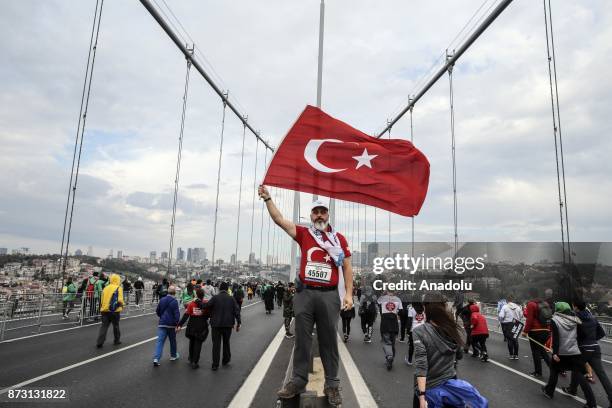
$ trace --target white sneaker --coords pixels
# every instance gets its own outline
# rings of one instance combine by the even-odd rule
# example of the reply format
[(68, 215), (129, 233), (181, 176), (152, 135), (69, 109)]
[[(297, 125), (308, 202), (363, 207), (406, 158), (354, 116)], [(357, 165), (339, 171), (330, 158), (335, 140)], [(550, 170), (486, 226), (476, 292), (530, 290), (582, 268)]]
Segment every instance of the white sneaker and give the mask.
[(172, 357), (171, 356), (169, 360), (171, 361), (175, 361), (179, 359), (180, 358), (180, 354), (177, 352), (176, 356)]
[(405, 356), (404, 361), (406, 365), (411, 366), (414, 364), (412, 362), (408, 360), (408, 356)]

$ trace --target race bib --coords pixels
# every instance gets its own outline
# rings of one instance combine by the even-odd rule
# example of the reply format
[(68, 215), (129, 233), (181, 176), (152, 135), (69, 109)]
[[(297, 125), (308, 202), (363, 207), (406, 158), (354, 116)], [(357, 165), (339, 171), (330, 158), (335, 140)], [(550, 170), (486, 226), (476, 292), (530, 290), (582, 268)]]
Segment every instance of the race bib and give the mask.
[(306, 282), (310, 282), (325, 283), (329, 284), (331, 280), (332, 274), (332, 270), (331, 266), (325, 263), (313, 262), (307, 262), (305, 267), (305, 271), (304, 278)]

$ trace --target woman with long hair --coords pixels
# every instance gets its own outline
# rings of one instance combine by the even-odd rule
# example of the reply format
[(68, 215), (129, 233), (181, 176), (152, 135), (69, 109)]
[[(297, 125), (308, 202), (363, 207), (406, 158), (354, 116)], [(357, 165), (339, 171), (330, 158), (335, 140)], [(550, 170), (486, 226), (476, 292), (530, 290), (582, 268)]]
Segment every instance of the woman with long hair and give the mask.
[(488, 402), (469, 383), (457, 379), (455, 367), (455, 362), (462, 358), (462, 351), (465, 341), (465, 333), (462, 327), (458, 326), (452, 315), (447, 309), (446, 300), (443, 296), (436, 294), (429, 294), (424, 297), (423, 305), (427, 322), (416, 327), (413, 332), (413, 338), (415, 353), (415, 385), (414, 408), (430, 408), (464, 406), (465, 402), (470, 402), (474, 408), (488, 408)]

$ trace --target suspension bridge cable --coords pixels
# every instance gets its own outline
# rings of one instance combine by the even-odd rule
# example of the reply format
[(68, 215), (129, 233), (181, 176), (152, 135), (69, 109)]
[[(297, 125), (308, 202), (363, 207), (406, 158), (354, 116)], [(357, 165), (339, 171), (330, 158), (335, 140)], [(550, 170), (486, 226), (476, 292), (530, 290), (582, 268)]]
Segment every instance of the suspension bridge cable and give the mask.
[[(414, 257), (414, 249), (415, 245), (414, 236), (414, 216), (415, 218), (414, 214), (411, 218), (411, 257), (415, 258)], [(415, 106), (411, 106), (409, 113), (410, 113), (410, 138), (412, 144), (414, 140), (413, 114), (413, 107)], [(410, 100), (412, 98), (409, 98), (409, 102)]]
[[(263, 245), (263, 235), (264, 225), (263, 227), (264, 219), (264, 206), (265, 204), (263, 200), (261, 200), (261, 220), (260, 235), (259, 246), (260, 244), (259, 251), (259, 257), (261, 265), (263, 265), (262, 251)], [(265, 167), (267, 163), (267, 156), (268, 152), (266, 148), (265, 153), (264, 160), (263, 164), (264, 166), (264, 170), (265, 172)]]
[(235, 251), (235, 262), (237, 266), (238, 264), (239, 235), (240, 225), (241, 206), (242, 188), (243, 180), (244, 158), (245, 147), (246, 131), (246, 127), (243, 123), (242, 147), (241, 152), (240, 180), (239, 189), (238, 205), (237, 222), (236, 238)]
[[(456, 158), (455, 135), (454, 103), (453, 74), (453, 65), (450, 65), (448, 70), (449, 84), (450, 117), (451, 144), (452, 158), (452, 175), (453, 197), (453, 211), (454, 233), (454, 259), (457, 255), (458, 249), (458, 228), (457, 226), (458, 222), (457, 218), (458, 214), (457, 209), (457, 190), (456, 167)], [(451, 54), (447, 54), (448, 59), (452, 58)]]
[[(572, 262), (570, 245), (569, 228), (566, 187), (562, 138), (561, 123), (556, 66), (556, 60), (554, 40), (552, 14), (550, 1), (543, 0), (546, 37), (548, 68), (553, 126), (557, 178), (559, 203), (561, 234), (563, 257), (563, 262), (566, 263), (566, 253), (568, 262)], [(564, 215), (565, 217), (565, 235), (564, 232)], [(567, 243), (567, 252), (565, 247)]]
[[(390, 257), (392, 256), (391, 249), (391, 212), (387, 210), (388, 214), (388, 256)], [(391, 133), (392, 127), (389, 127), (388, 132), (388, 139), (391, 140)], [(388, 162), (389, 168), (390, 166), (390, 158), (389, 156)]]
[(227, 97), (227, 93), (226, 96), (222, 101), (223, 105), (223, 109), (221, 127), (220, 145), (218, 167), (217, 181), (216, 196), (215, 211), (214, 220), (213, 237), (212, 262), (213, 268), (215, 264), (216, 238), (217, 233), (218, 213), (219, 203), (220, 181), (222, 158), (224, 137), (224, 133), (226, 113), (227, 103), (226, 104)]
[(186, 60), (186, 70), (183, 96), (182, 101), (182, 109), (179, 135), (177, 159), (174, 188), (173, 202), (171, 223), (169, 248), (167, 272), (165, 273), (168, 275), (171, 269), (174, 240), (177, 204), (180, 173), (182, 153), (182, 149), (186, 111), (189, 83), (191, 64), (190, 60)]
[[(66, 233), (65, 253), (62, 265), (62, 285), (63, 287), (66, 270), (66, 265), (69, 251), (69, 247), (71, 235), (71, 229), (73, 220), (74, 208), (80, 165), (84, 135), (91, 91), (91, 87), (93, 80), (93, 75), (98, 41), (104, 0), (100, 0), (100, 8), (96, 2), (97, 20), (94, 16), (95, 38), (92, 46), (91, 40), (90, 45), (91, 62), (89, 70), (86, 69), (86, 77), (84, 85), (87, 88), (84, 107), (79, 118), (79, 125), (83, 124), (80, 129), (80, 136), (76, 136), (79, 140), (78, 156), (76, 162), (76, 169), (74, 169), (74, 157), (73, 160), (73, 167), (74, 171), (71, 172), (71, 182), (74, 174), (74, 184), (71, 183), (72, 195), (70, 207), (70, 212), (68, 226)], [(87, 82), (87, 71), (89, 74), (89, 79)], [(67, 223), (65, 219), (64, 225)], [(83, 106), (81, 101), (81, 108)], [(79, 130), (77, 128), (77, 135)], [(88, 62), (89, 64), (89, 55)]]
[(505, 9), (513, 0), (502, 0), (498, 5), (457, 49), (453, 54), (451, 58), (447, 58), (446, 62), (421, 89), (415, 93), (411, 104), (403, 108), (401, 112), (393, 118), (390, 122), (376, 137), (379, 138), (383, 136), (387, 131), (391, 127), (402, 117), (406, 114), (411, 106), (412, 106), (426, 94), (429, 90), (448, 70), (450, 66), (454, 64), (493, 22)]
[(249, 265), (250, 263), (253, 245), (254, 222), (255, 200), (257, 188), (257, 171), (258, 157), (259, 139), (256, 142), (256, 148), (255, 163), (253, 183), (252, 209), (251, 216), (251, 227), (250, 238), (249, 261)]
[[(96, 1), (95, 9), (91, 32), (86, 68), (85, 76), (83, 84), (81, 99), (74, 145), (71, 169), (67, 194), (65, 214), (63, 228), (61, 244), (61, 248), (59, 253), (62, 260), (58, 266), (58, 273), (63, 260), (64, 248), (70, 202), (75, 165), (82, 119), (84, 102), (89, 74), (92, 51), (98, 11), (99, 1)], [(62, 274), (62, 287), (64, 278)]]

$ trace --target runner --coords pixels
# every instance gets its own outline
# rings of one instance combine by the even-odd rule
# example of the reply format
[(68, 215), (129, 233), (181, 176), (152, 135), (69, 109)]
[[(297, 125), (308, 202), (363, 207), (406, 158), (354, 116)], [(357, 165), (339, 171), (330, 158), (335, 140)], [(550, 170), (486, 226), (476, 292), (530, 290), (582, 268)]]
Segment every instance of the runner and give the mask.
[(513, 335), (512, 330), (517, 322), (522, 322), (523, 318), (523, 313), (521, 307), (513, 302), (514, 299), (512, 295), (507, 295), (507, 303), (503, 305), (498, 315), (502, 328), (503, 333), (507, 343), (509, 354), (509, 360), (519, 360), (518, 354), (519, 346), (518, 338)]
[(361, 323), (362, 331), (364, 335), (364, 343), (371, 343), (372, 333), (373, 335), (373, 326), (376, 319), (378, 307), (377, 306), (377, 298), (371, 286), (367, 286), (360, 299), (359, 312)]
[(350, 253), (346, 239), (329, 225), (328, 206), (321, 201), (316, 201), (312, 204), (310, 217), (312, 225), (308, 228), (296, 225), (283, 217), (272, 201), (269, 192), (264, 186), (259, 186), (259, 195), (265, 202), (272, 220), (293, 238), (301, 248), (301, 259), (294, 303), (296, 337), (294, 347), (292, 379), (278, 392), (278, 397), (288, 399), (304, 391), (308, 382), (309, 363), (311, 352), (313, 327), (316, 323), (320, 354), (325, 374), (324, 392), (330, 405), (337, 406), (342, 402), (339, 386), (338, 370), (339, 360), (336, 326), (340, 310), (350, 308), (353, 303), (352, 293), (353, 275), (350, 260)]
[(381, 337), (387, 370), (391, 370), (392, 368), (395, 355), (395, 342), (399, 329), (398, 320), (399, 318), (398, 313), (402, 308), (402, 301), (391, 291), (387, 291), (387, 293), (378, 299), (378, 303), (381, 315), (380, 329)]

